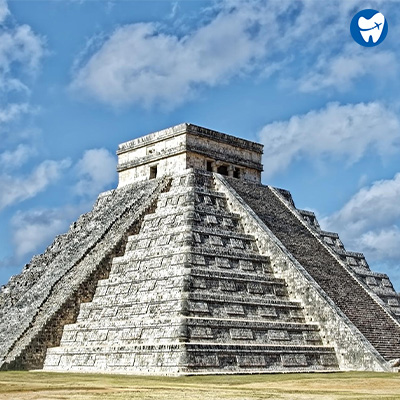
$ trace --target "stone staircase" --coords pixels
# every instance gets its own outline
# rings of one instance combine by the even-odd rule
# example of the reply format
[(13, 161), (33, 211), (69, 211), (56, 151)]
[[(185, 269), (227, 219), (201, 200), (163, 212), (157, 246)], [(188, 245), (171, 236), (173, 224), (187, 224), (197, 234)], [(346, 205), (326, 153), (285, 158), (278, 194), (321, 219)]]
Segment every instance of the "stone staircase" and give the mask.
[[(362, 254), (346, 252), (337, 234), (321, 231), (313, 213), (297, 210), (289, 193), (268, 187), (228, 178), (229, 183), (273, 233), (293, 256), (349, 319), (380, 354), (387, 360), (400, 358), (400, 326), (395, 314), (396, 309), (391, 308), (377, 297), (378, 290), (371, 290), (372, 279), (368, 283), (366, 278), (387, 279), (384, 275), (371, 272)], [(397, 296), (392, 293), (392, 305)], [(394, 291), (390, 282), (385, 285)]]
[[(353, 271), (360, 281), (382, 300), (388, 310), (392, 315), (396, 319), (400, 322), (400, 295), (395, 291), (392, 283), (386, 274), (371, 271), (366, 259), (362, 253), (347, 251), (344, 246), (337, 233), (324, 231), (320, 227), (316, 217), (314, 213), (306, 210), (296, 209), (301, 216), (314, 231), (339, 257)], [(277, 189), (291, 205), (295, 207), (294, 203), (289, 192), (285, 190)]]
[(47, 347), (57, 346), (60, 342), (64, 325), (76, 321), (80, 306), (92, 299), (98, 280), (108, 277), (112, 258), (124, 251), (128, 234), (138, 229), (142, 218), (154, 205), (159, 193), (167, 187), (169, 180), (159, 179), (151, 182), (143, 182), (127, 186), (122, 189), (106, 192), (100, 195), (92, 211), (83, 215), (72, 225), (67, 233), (57, 237), (43, 255), (34, 257), (30, 264), (26, 265), (22, 273), (13, 278), (2, 290), (0, 296), (0, 369), (35, 369), (42, 368)]
[(168, 192), (160, 194), (155, 212), (145, 216), (139, 234), (130, 236), (123, 256), (114, 258), (108, 279), (99, 281), (92, 302), (82, 304), (76, 323), (65, 326), (60, 346), (48, 349), (44, 370), (57, 371), (174, 374), (287, 372), (310, 371), (328, 371), (338, 369), (337, 359), (332, 348), (323, 345), (317, 324), (306, 321), (301, 304), (288, 296), (285, 281), (274, 276), (269, 259), (259, 253), (254, 236), (245, 234), (239, 216), (228, 211), (225, 195), (214, 190), (212, 174), (191, 171), (175, 177)]

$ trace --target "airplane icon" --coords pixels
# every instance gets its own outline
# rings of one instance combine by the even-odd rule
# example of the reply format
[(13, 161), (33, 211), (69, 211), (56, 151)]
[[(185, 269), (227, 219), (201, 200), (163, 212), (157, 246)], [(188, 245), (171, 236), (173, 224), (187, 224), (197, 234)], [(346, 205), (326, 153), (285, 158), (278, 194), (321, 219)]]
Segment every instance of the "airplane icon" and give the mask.
[(370, 28), (365, 29), (361, 29), (360, 27), (360, 31), (368, 31), (373, 29), (378, 28), (379, 31), (380, 29), (380, 25), (382, 25), (382, 23), (379, 23), (379, 25), (376, 21), (375, 23), (375, 26)]

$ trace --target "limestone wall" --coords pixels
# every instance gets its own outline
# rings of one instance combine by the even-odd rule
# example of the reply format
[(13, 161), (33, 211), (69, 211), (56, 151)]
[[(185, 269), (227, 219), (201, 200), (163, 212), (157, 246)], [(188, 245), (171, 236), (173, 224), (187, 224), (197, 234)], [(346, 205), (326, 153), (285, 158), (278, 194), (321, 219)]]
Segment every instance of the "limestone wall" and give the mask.
[(185, 168), (187, 155), (180, 150), (166, 158), (162, 158), (166, 155), (154, 155), (148, 158), (141, 164), (131, 168), (124, 169), (119, 172), (119, 182), (118, 189), (126, 185), (134, 182), (138, 182), (151, 179), (151, 167), (157, 167), (157, 177), (177, 174)]
[(260, 182), (262, 168), (261, 159), (263, 146), (259, 144), (193, 125), (189, 124), (182, 124), (135, 139), (120, 145), (117, 152), (118, 156), (119, 187), (138, 181), (149, 179), (151, 175), (150, 167), (157, 167), (157, 176), (168, 175), (175, 175), (188, 168), (194, 168), (202, 170), (207, 170), (207, 160), (212, 162), (217, 166), (223, 165), (233, 171), (234, 167), (240, 169), (240, 178)]

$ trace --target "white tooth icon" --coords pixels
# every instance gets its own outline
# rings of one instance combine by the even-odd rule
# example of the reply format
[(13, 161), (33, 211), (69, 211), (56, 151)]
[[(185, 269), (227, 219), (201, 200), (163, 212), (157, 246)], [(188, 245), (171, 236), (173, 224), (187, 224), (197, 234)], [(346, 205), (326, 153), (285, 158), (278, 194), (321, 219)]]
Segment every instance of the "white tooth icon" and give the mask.
[(360, 32), (365, 42), (368, 43), (372, 35), (372, 43), (376, 43), (379, 39), (383, 31), (384, 26), (385, 22), (385, 18), (383, 14), (377, 12), (372, 18), (368, 19), (364, 18), (365, 17), (360, 17), (358, 21), (358, 25), (360, 29)]

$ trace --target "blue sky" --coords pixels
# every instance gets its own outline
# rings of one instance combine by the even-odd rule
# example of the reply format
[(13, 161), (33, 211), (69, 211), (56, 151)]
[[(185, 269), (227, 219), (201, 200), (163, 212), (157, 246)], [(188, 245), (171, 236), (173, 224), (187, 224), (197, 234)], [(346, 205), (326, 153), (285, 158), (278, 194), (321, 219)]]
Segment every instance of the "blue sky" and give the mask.
[[(6, 283), (11, 275), (18, 273), (34, 254), (40, 253), (82, 213), (89, 211), (98, 194), (117, 185), (115, 150), (120, 143), (184, 121), (264, 143), (264, 183), (291, 190), (297, 207), (315, 210), (324, 229), (338, 231), (348, 250), (364, 252), (372, 269), (388, 273), (400, 291), (400, 40), (400, 1), (275, 1), (134, 1), (0, 0), (0, 284)], [(354, 14), (364, 8), (375, 8), (386, 16), (389, 28), (387, 38), (378, 46), (366, 49), (354, 42), (349, 33), (350, 22)]]

